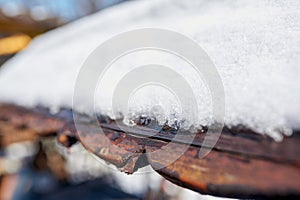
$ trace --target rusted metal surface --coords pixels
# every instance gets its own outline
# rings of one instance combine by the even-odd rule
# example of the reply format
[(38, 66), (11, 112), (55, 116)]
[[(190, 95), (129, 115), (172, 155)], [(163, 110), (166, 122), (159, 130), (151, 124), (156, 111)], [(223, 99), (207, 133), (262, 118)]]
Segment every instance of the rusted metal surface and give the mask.
[(52, 117), (40, 111), (38, 112), (20, 107), (11, 105), (0, 105), (0, 143), (3, 147), (13, 143), (29, 140), (36, 140), (36, 138), (40, 136), (44, 136), (55, 135), (58, 131), (62, 129), (65, 124), (65, 122), (60, 119)]
[[(72, 111), (64, 110), (55, 115), (50, 115), (47, 110), (39, 109), (27, 109), (11, 105), (0, 105), (0, 127), (1, 137), (2, 145), (13, 142), (17, 139), (2, 140), (13, 132), (30, 135), (31, 138), (57, 134), (59, 142), (66, 147), (70, 146), (78, 139), (92, 152), (99, 157), (115, 165), (123, 172), (132, 173), (140, 167), (149, 164), (164, 177), (177, 184), (202, 193), (220, 196), (241, 198), (256, 197), (300, 196), (300, 156), (296, 154), (300, 151), (300, 133), (296, 132), (290, 137), (284, 138), (283, 142), (277, 143), (267, 137), (256, 134), (248, 130), (236, 129), (224, 129), (218, 142), (209, 155), (202, 159), (198, 159), (198, 152), (204, 137), (204, 133), (199, 132), (191, 145), (185, 144), (184, 139), (176, 142), (172, 150), (158, 153), (142, 154), (146, 152), (153, 152), (168, 144), (170, 140), (174, 139), (174, 133), (168, 129), (155, 134), (141, 126), (133, 127), (129, 132), (125, 133), (118, 127), (114, 121), (106, 120), (100, 120), (103, 131), (102, 135), (97, 129), (97, 124), (90, 122), (83, 117), (82, 123), (78, 124), (76, 128), (72, 119)], [(184, 145), (188, 145), (188, 150), (172, 164), (167, 164), (168, 160), (177, 155), (176, 152)], [(76, 130), (81, 133), (80, 139), (76, 137)], [(142, 138), (141, 136), (151, 136)]]

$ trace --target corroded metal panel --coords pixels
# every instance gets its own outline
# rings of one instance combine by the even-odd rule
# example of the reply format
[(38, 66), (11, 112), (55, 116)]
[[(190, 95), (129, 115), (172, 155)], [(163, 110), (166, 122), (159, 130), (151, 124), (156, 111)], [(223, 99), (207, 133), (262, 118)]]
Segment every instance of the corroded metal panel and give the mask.
[[(254, 197), (295, 196), (300, 196), (300, 156), (296, 153), (300, 152), (300, 132), (294, 132), (293, 136), (284, 138), (283, 142), (277, 143), (267, 137), (254, 133), (249, 130), (237, 129), (224, 129), (219, 141), (210, 153), (202, 159), (198, 158), (199, 149), (205, 133), (199, 132), (191, 145), (185, 143), (184, 139), (176, 142), (171, 151), (163, 151), (159, 153), (143, 154), (147, 152), (154, 152), (166, 145), (173, 139), (174, 133), (167, 129), (155, 134), (141, 126), (131, 128), (129, 132), (125, 133), (112, 120), (99, 120), (104, 133), (99, 133), (96, 128), (97, 124), (84, 119), (76, 128), (72, 119), (72, 111), (64, 110), (53, 116), (46, 109), (27, 109), (13, 105), (1, 104), (0, 109), (0, 122), (1, 146), (22, 140), (34, 140), (38, 137), (44, 137), (56, 134), (59, 142), (67, 148), (79, 140), (90, 151), (99, 157), (117, 166), (120, 170), (130, 174), (135, 172), (138, 168), (149, 164), (163, 176), (167, 179), (179, 185), (202, 193), (220, 196), (241, 198)], [(176, 151), (186, 144), (188, 149), (182, 156), (177, 159)], [(167, 161), (173, 158), (177, 160), (170, 165)], [(77, 136), (77, 131), (83, 133), (79, 139)], [(140, 137), (150, 135), (152, 137)]]

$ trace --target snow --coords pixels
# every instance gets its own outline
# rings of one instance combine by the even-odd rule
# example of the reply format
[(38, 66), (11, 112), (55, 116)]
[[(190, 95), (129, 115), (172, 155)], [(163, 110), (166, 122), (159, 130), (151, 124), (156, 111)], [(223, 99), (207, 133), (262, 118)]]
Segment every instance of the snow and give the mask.
[[(9, 61), (1, 68), (0, 79), (0, 101), (14, 103), (30, 107), (38, 105), (46, 106), (55, 111), (62, 107), (71, 107), (75, 80), (82, 65), (92, 51), (103, 42), (115, 35), (122, 32), (139, 28), (149, 27), (164, 28), (177, 31), (194, 39), (205, 50), (216, 66), (224, 85), (226, 104), (225, 122), (227, 126), (233, 126), (241, 124), (252, 129), (257, 132), (268, 135), (278, 141), (285, 135), (291, 135), (291, 129), (296, 129), (300, 127), (300, 86), (299, 82), (300, 72), (300, 1), (296, 0), (284, 1), (261, 0), (235, 1), (216, 1), (144, 0), (124, 3), (84, 18), (38, 37), (32, 42), (28, 48)], [(148, 112), (153, 106), (158, 105), (164, 108), (164, 112), (160, 113), (161, 122), (167, 118), (174, 121), (178, 118), (186, 120), (187, 127), (193, 124), (197, 126), (210, 124), (211, 105), (209, 92), (202, 80), (195, 81), (192, 71), (186, 70), (189, 66), (179, 61), (173, 59), (169, 60), (167, 55), (156, 56), (156, 52), (139, 52), (135, 55), (130, 55), (117, 63), (125, 68), (111, 78), (121, 77), (130, 67), (135, 66), (142, 61), (147, 63), (146, 58), (157, 58), (161, 62), (166, 62), (179, 72), (183, 73), (195, 92), (198, 99), (199, 115), (199, 121), (194, 121), (187, 116), (181, 116), (180, 107), (176, 100), (170, 100), (172, 95), (152, 88), (139, 92), (130, 103), (130, 110), (137, 113)], [(100, 93), (101, 102), (97, 104), (97, 108), (104, 114), (112, 115), (108, 97)], [(93, 105), (87, 105), (77, 111), (91, 113)]]

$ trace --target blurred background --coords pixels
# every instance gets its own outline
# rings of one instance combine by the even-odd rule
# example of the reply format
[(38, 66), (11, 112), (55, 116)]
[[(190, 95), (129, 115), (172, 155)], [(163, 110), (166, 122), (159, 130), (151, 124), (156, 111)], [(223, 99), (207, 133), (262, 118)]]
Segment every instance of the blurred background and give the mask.
[(126, 0), (0, 0), (0, 65), (15, 54), (25, 48), (32, 38), (38, 35), (82, 17), (89, 15), (98, 11), (125, 1)]
[[(80, 144), (76, 144), (69, 149), (63, 147), (59, 145), (55, 136), (44, 138), (35, 138), (31, 137), (31, 133), (24, 132), (21, 138), (16, 132), (11, 131), (9, 135), (0, 134), (0, 200), (13, 199), (45, 199), (49, 200), (56, 199), (168, 199), (203, 199), (210, 198), (179, 187), (167, 181), (154, 172), (146, 175), (126, 175), (110, 167), (105, 163), (97, 160), (88, 153)], [(46, 32), (85, 16), (97, 12), (101, 12), (102, 9), (121, 3), (126, 0), (0, 0), (0, 67), (6, 61), (25, 48), (33, 38)]]

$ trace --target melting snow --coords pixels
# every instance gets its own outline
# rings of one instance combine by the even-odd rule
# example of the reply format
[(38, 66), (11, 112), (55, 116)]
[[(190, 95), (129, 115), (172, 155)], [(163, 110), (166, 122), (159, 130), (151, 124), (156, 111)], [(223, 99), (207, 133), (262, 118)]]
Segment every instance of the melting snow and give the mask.
[[(26, 50), (17, 55), (2, 67), (0, 75), (0, 101), (12, 102), (27, 106), (44, 105), (56, 110), (62, 107), (71, 107), (74, 85), (79, 70), (83, 63), (91, 52), (104, 41), (121, 32), (134, 29), (147, 27), (166, 28), (180, 32), (194, 39), (208, 54), (216, 66), (223, 81), (226, 98), (226, 116), (225, 120), (227, 127), (241, 124), (263, 134), (267, 134), (277, 140), (281, 140), (284, 134), (289, 135), (292, 128), (300, 128), (300, 86), (299, 82), (300, 72), (300, 1), (260, 1), (215, 1), (145, 0), (125, 3), (82, 19), (45, 34), (35, 39)], [(175, 109), (173, 104), (162, 99), (149, 99), (153, 94), (140, 93), (136, 101), (132, 101), (130, 107), (133, 111), (140, 112), (161, 103), (167, 110), (163, 119), (168, 118), (172, 121), (175, 117), (187, 120), (187, 127), (192, 124), (203, 125), (210, 123), (211, 106), (209, 93), (201, 82), (193, 82), (193, 77), (187, 73), (185, 77), (190, 77), (191, 84), (201, 101), (197, 103), (201, 109), (199, 113), (200, 121), (196, 122), (186, 116), (180, 116), (180, 112)], [(104, 98), (98, 106), (103, 114), (111, 114), (108, 100)], [(127, 58), (121, 63), (129, 67), (133, 65), (133, 60)], [(172, 62), (171, 66), (184, 72), (185, 68), (180, 68), (179, 62)], [(91, 106), (78, 110), (82, 112), (90, 112)]]

